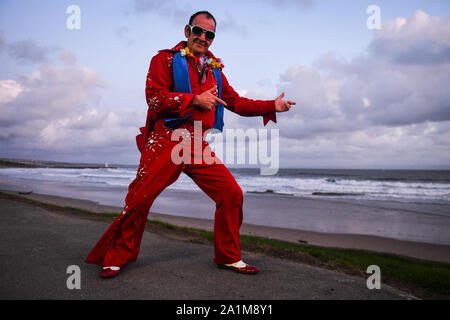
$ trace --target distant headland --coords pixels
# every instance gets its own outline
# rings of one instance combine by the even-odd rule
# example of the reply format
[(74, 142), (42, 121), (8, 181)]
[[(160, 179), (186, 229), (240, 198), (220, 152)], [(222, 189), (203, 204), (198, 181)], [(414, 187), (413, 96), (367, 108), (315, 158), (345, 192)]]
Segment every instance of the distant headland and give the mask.
[(113, 168), (111, 169), (117, 168), (117, 166), (108, 164), (107, 162), (103, 164), (81, 163), (74, 163), (51, 161), (36, 160), (20, 159), (10, 159), (0, 158), (0, 168), (63, 168), (84, 169), (88, 169), (93, 168), (91, 169), (106, 168)]

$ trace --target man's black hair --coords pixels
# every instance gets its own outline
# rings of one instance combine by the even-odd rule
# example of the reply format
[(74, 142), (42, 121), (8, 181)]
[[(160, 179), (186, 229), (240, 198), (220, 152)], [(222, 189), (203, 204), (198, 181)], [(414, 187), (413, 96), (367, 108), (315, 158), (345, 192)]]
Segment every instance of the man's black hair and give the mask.
[(189, 25), (192, 25), (194, 19), (199, 15), (203, 14), (207, 16), (207, 18), (211, 19), (213, 20), (215, 24), (215, 28), (217, 28), (217, 24), (216, 20), (212, 14), (210, 12), (206, 11), (200, 11), (195, 13), (190, 17), (189, 21)]

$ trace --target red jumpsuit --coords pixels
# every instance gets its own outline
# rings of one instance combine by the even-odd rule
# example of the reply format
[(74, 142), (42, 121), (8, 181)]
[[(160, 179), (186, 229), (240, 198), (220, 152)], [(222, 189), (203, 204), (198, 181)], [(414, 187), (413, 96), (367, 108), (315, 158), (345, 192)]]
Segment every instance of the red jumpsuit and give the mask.
[[(142, 134), (137, 139), (138, 146), (141, 151), (141, 158), (136, 177), (129, 187), (124, 209), (102, 236), (87, 257), (86, 262), (106, 266), (116, 266), (121, 267), (137, 258), (150, 207), (158, 195), (167, 187), (176, 181), (183, 171), (216, 203), (214, 226), (214, 263), (219, 264), (232, 263), (242, 260), (239, 241), (239, 231), (243, 217), (242, 211), (243, 199), (242, 191), (232, 175), (211, 150), (207, 142), (191, 139), (191, 143), (196, 145), (190, 155), (191, 161), (177, 164), (172, 161), (172, 149), (179, 143), (189, 143), (189, 140), (177, 141), (172, 136), (173, 130), (164, 126), (164, 118), (183, 117), (191, 113), (190, 119), (179, 128), (194, 138), (194, 121), (202, 121), (202, 132), (213, 127), (215, 118), (215, 110), (201, 110), (189, 105), (194, 96), (212, 88), (216, 83), (212, 70), (208, 67), (205, 82), (201, 82), (194, 62), (191, 58), (187, 58), (192, 93), (175, 93), (172, 71), (173, 54), (187, 46), (184, 40), (172, 49), (160, 51), (151, 61), (146, 83), (146, 97), (149, 108), (145, 128), (141, 128)], [(239, 96), (229, 84), (222, 72), (222, 90), (221, 97), (227, 104), (227, 109), (243, 116), (264, 116), (264, 126), (270, 120), (276, 121), (274, 100), (264, 101), (247, 99)], [(193, 158), (201, 154), (201, 163)], [(215, 58), (209, 50), (206, 56)]]

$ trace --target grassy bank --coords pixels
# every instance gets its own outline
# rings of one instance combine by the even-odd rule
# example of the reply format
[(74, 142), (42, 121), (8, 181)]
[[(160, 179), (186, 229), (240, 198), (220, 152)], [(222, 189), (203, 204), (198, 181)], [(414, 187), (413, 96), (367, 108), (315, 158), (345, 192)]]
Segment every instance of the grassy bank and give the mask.
[[(273, 239), (241, 235), (241, 246), (243, 250), (259, 253), (308, 264), (366, 278), (370, 275), (366, 274), (367, 266), (376, 265), (381, 268), (381, 283), (397, 287), (418, 297), (426, 299), (450, 299), (450, 264), (422, 260), (401, 256), (354, 249), (343, 249), (315, 246), (307, 244), (294, 243)], [(154, 232), (185, 241), (212, 244), (213, 238), (213, 232), (200, 229), (182, 227), (155, 220), (149, 220), (147, 227), (149, 232)], [(0, 192), (0, 197), (28, 203), (54, 212), (82, 218), (106, 221), (111, 221), (120, 213), (96, 213), (81, 209), (70, 207), (64, 207), (33, 200), (14, 194)]]

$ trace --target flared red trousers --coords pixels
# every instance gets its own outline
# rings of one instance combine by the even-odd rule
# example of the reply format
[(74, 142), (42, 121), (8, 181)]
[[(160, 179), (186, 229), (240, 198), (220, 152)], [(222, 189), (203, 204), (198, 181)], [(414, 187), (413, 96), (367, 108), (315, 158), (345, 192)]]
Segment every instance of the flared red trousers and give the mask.
[(243, 201), (242, 191), (232, 175), (222, 162), (217, 158), (205, 141), (200, 142), (197, 147), (191, 148), (190, 157), (186, 157), (186, 148), (178, 153), (191, 160), (180, 162), (174, 161), (173, 148), (180, 148), (179, 142), (175, 142), (153, 131), (148, 140), (145, 149), (142, 153), (136, 177), (129, 186), (123, 211), (112, 223), (88, 255), (86, 262), (104, 266), (115, 266), (122, 267), (127, 263), (137, 259), (149, 211), (155, 199), (163, 190), (176, 181), (182, 172), (186, 173), (216, 204), (214, 223), (214, 262), (218, 264), (231, 263), (241, 260), (241, 253), (239, 239), (239, 230), (242, 223), (243, 215), (242, 209)]

